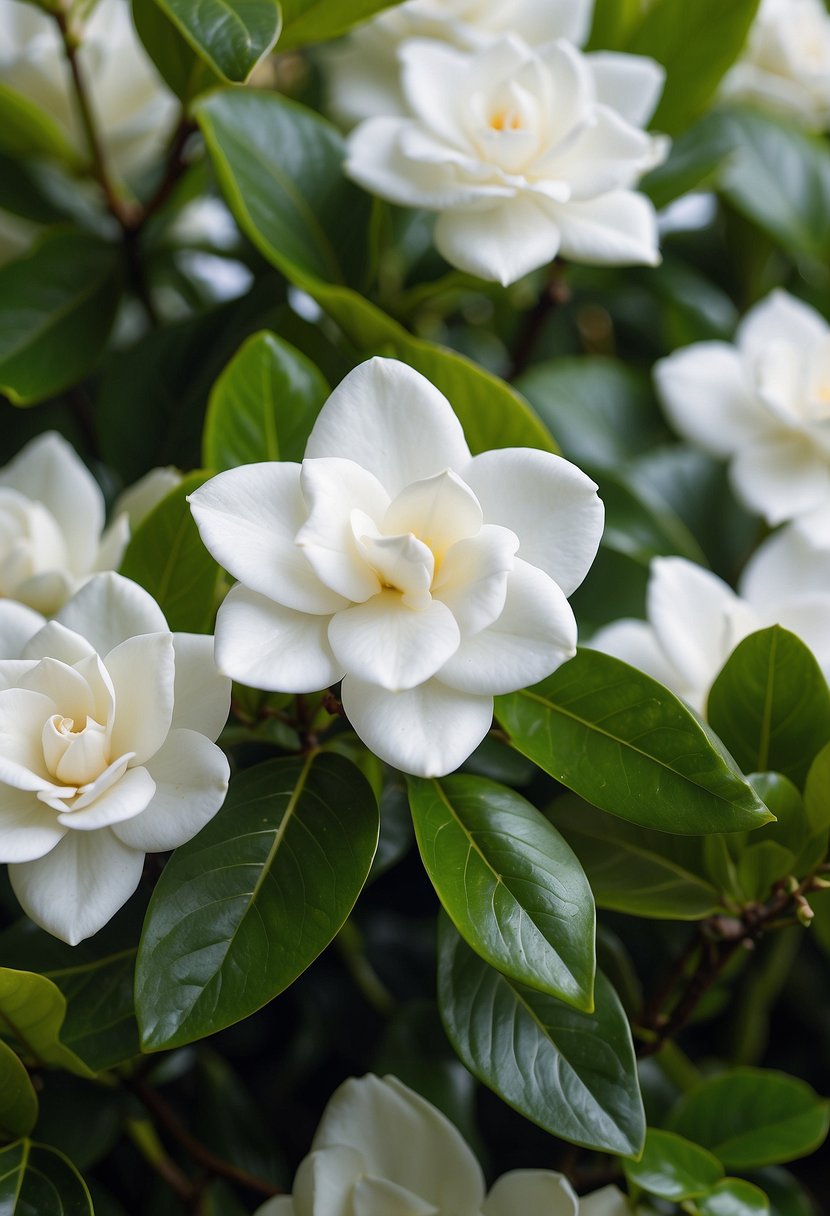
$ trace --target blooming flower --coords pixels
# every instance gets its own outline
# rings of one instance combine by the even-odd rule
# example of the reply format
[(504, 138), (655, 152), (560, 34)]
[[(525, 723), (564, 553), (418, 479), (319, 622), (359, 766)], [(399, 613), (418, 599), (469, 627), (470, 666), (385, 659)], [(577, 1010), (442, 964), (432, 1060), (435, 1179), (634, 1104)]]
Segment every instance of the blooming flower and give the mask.
[(534, 449), (503, 449), (471, 457), (460, 426), (446, 398), (417, 372), (393, 360), (373, 359), (352, 371), (325, 403), (309, 439), (302, 464), (261, 463), (223, 472), (196, 491), (189, 499), (205, 545), (223, 567), (240, 580), (224, 601), (217, 620), (217, 663), (232, 678), (261, 689), (310, 693), (342, 679), (341, 700), (354, 729), (372, 751), (401, 770), (437, 776), (455, 768), (473, 751), (490, 727), (493, 696), (542, 679), (575, 652), (576, 625), (566, 598), (582, 581), (594, 557), (602, 528), (603, 510), (592, 481), (566, 460)]
[(647, 593), (647, 621), (623, 619), (604, 628), (596, 634), (589, 645), (624, 660), (653, 676), (703, 713), (711, 685), (735, 647), (751, 633), (778, 623), (799, 636), (812, 650), (826, 676), (830, 674), (830, 513), (824, 515), (821, 541), (818, 527), (792, 524), (764, 541), (745, 568), (737, 593), (714, 574), (679, 556), (653, 559)]
[(118, 515), (109, 529), (102, 534), (105, 512), (102, 491), (69, 444), (58, 434), (51, 431), (29, 442), (10, 463), (0, 470), (0, 595), (21, 601), (46, 614), (56, 611), (82, 582), (94, 572), (118, 566), (130, 534), (126, 515)]
[(229, 772), (226, 757), (214, 743), (229, 713), (230, 683), (215, 670), (211, 636), (172, 634), (158, 605), (142, 588), (116, 573), (95, 575), (48, 624), (21, 604), (0, 604), (0, 795), (0, 861), (8, 862), (11, 885), (28, 916), (51, 933), (73, 945), (98, 931), (129, 898), (139, 881), (146, 852), (171, 850), (192, 837), (216, 813), (225, 796)]
[(825, 128), (830, 120), (830, 15), (821, 0), (762, 0), (743, 54), (724, 80), (721, 90), (723, 97), (756, 101), (794, 117), (814, 128)]
[(580, 1201), (563, 1175), (546, 1170), (514, 1170), (500, 1177), (487, 1194), (480, 1165), (455, 1126), (433, 1105), (391, 1075), (382, 1079), (372, 1074), (343, 1083), (329, 1101), (313, 1141), (312, 1150), (298, 1168), (292, 1195), (272, 1198), (259, 1208), (256, 1216), (364, 1216), (394, 1212), (396, 1216), (626, 1216), (628, 1209), (621, 1192), (610, 1186)]
[(440, 252), (454, 267), (507, 285), (561, 253), (577, 261), (605, 264), (659, 261), (655, 212), (649, 200), (631, 189), (643, 173), (663, 159), (668, 145), (640, 129), (651, 115), (662, 88), (664, 70), (651, 59), (624, 55), (584, 56), (569, 42), (562, 39), (533, 50), (516, 36), (507, 36), (470, 55), (434, 41), (414, 39), (401, 46), (402, 86), (408, 109), (406, 116), (377, 116), (362, 123), (349, 135), (346, 173), (367, 189), (395, 203), (438, 211), (434, 240)]
[(401, 89), (397, 53), (403, 42), (413, 38), (430, 38), (464, 50), (480, 49), (504, 33), (514, 33), (533, 47), (561, 37), (580, 46), (589, 34), (594, 0), (409, 0), (353, 30), (347, 38), (323, 51), (331, 110), (347, 128), (366, 118), (407, 112)]
[(716, 457), (730, 459), (730, 479), (739, 498), (773, 525), (815, 509), (830, 496), (830, 325), (812, 308), (779, 289), (749, 311), (737, 331), (735, 345), (717, 341), (695, 343), (656, 363), (655, 383), (670, 421), (682, 435)]

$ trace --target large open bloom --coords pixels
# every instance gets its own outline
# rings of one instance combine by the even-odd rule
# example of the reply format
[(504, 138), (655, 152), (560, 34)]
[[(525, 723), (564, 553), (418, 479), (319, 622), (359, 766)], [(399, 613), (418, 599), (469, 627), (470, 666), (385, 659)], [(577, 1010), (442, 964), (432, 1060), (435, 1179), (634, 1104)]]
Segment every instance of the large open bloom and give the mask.
[(329, 1101), (315, 1135), (310, 1153), (298, 1167), (292, 1195), (272, 1198), (258, 1210), (257, 1216), (444, 1216), (625, 1216), (629, 1209), (622, 1194), (612, 1186), (579, 1201), (564, 1175), (547, 1170), (512, 1170), (499, 1178), (487, 1194), (480, 1164), (454, 1125), (432, 1104), (391, 1075), (381, 1079), (371, 1074), (344, 1082)]
[(408, 109), (406, 116), (378, 116), (361, 123), (349, 136), (346, 172), (363, 187), (393, 202), (440, 212), (434, 235), (438, 249), (452, 266), (506, 285), (561, 254), (578, 261), (605, 264), (659, 262), (655, 211), (650, 202), (631, 187), (666, 154), (666, 142), (643, 131), (662, 89), (664, 70), (651, 59), (623, 55), (587, 57), (564, 39), (533, 49), (516, 36), (505, 36), (472, 55), (432, 40), (410, 40), (401, 47), (402, 86)]
[(599, 630), (589, 645), (629, 662), (662, 682), (703, 713), (710, 687), (735, 647), (752, 632), (778, 623), (800, 637), (810, 647), (826, 675), (830, 679), (830, 513), (821, 520), (792, 524), (768, 538), (745, 567), (737, 593), (710, 571), (680, 557), (655, 558), (652, 563), (647, 595), (647, 621), (624, 619)]
[(737, 330), (735, 345), (715, 340), (692, 344), (659, 361), (654, 369), (657, 388), (670, 421), (682, 435), (712, 455), (730, 460), (730, 479), (737, 494), (748, 507), (774, 525), (813, 510), (830, 498), (830, 326), (812, 307), (778, 289), (749, 311)]
[(330, 397), (315, 423), (302, 464), (261, 463), (219, 473), (191, 496), (192, 509), (205, 544), (220, 564), (239, 580), (222, 605), (217, 622), (217, 663), (231, 677), (257, 688), (301, 693), (320, 690), (342, 679), (342, 704), (356, 732), (377, 755), (404, 771), (434, 776), (453, 770), (475, 749), (490, 727), (493, 696), (539, 681), (575, 652), (576, 624), (566, 598), (582, 581), (594, 557), (602, 530), (603, 510), (592, 481), (568, 461), (535, 449), (502, 449), (471, 457), (460, 425), (446, 398), (420, 374), (395, 360), (373, 359), (352, 371)]
[(119, 513), (110, 528), (104, 532), (105, 506), (101, 489), (66, 440), (52, 431), (30, 441), (10, 463), (0, 470), (0, 596), (19, 600), (46, 614), (56, 611), (92, 572), (114, 568), (120, 564), (130, 531), (126, 514)]
[(0, 834), (0, 861), (8, 863), (12, 887), (31, 920), (72, 945), (97, 932), (130, 897), (141, 876), (145, 853), (173, 849), (196, 834), (223, 804), (229, 773), (226, 757), (214, 743), (228, 715), (231, 683), (216, 670), (210, 636), (171, 633), (159, 606), (141, 587), (114, 573), (96, 575), (68, 602), (55, 620), (47, 622), (20, 604), (0, 603)]

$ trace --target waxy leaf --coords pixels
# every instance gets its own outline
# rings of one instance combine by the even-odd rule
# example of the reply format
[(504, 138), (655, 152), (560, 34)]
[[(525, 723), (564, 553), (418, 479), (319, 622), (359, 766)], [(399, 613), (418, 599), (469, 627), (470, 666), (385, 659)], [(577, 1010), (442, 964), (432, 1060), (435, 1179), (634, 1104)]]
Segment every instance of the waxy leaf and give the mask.
[(34, 1126), (38, 1115), (38, 1104), (37, 1097), (26, 1069), (17, 1055), (6, 1042), (0, 1039), (0, 1140), (14, 1140), (29, 1134)]
[(86, 1185), (69, 1159), (55, 1149), (23, 1138), (0, 1150), (0, 1211), (5, 1216), (94, 1216), (92, 1202)]
[(760, 826), (773, 818), (720, 743), (679, 698), (651, 678), (609, 655), (584, 649), (544, 681), (528, 689), (496, 699), (496, 714), (516, 748), (556, 779), (599, 808), (645, 827), (683, 834), (738, 831)]
[(279, 46), (280, 51), (287, 50), (338, 37), (354, 26), (386, 8), (392, 7), (396, 0), (282, 0), (283, 20), (284, 24)]
[(763, 1165), (785, 1163), (810, 1153), (824, 1141), (830, 1124), (830, 1103), (820, 1098), (807, 1083), (780, 1072), (746, 1067), (736, 1069), (705, 1080), (682, 1097), (672, 1113), (669, 1122), (672, 1130), (708, 1148), (729, 1169), (745, 1171)]
[(778, 771), (788, 777), (800, 788), (815, 756), (830, 739), (830, 690), (821, 669), (810, 651), (798, 637), (778, 625), (750, 635), (737, 646), (712, 686), (708, 697), (707, 716), (709, 722), (746, 772)]
[(727, 1178), (718, 1183), (708, 1194), (698, 1199), (694, 1207), (697, 1216), (763, 1216), (771, 1210), (768, 1196), (757, 1186), (743, 1179)]
[(232, 82), (243, 83), (256, 66), (274, 47), (281, 29), (281, 9), (276, 0), (198, 0), (156, 0), (157, 4), (176, 26), (194, 49), (214, 70)]
[(595, 905), (585, 874), (570, 847), (537, 809), (513, 791), (484, 778), (460, 775), (437, 780), (409, 780), (409, 797), (418, 845), (429, 877), (458, 932), (484, 960), (510, 978), (554, 996), (582, 1010), (592, 1010), (595, 967)]
[(0, 1037), (11, 1042), (24, 1058), (37, 1065), (61, 1068), (82, 1076), (91, 1076), (92, 1072), (75, 1053), (62, 1043), (60, 1037), (66, 1014), (66, 999), (56, 985), (44, 976), (32, 972), (15, 970), (0, 967)]
[(131, 0), (133, 20), (140, 39), (160, 74), (171, 89), (183, 102), (188, 103), (202, 91), (221, 82), (222, 78), (194, 48), (181, 32), (180, 28), (155, 0)]
[(321, 373), (304, 355), (272, 333), (263, 331), (248, 338), (217, 380), (211, 393), (203, 437), (203, 462), (205, 467), (218, 472), (243, 464), (264, 461), (301, 461), (307, 439), (317, 415), (330, 390)]
[(723, 1176), (724, 1170), (717, 1158), (701, 1147), (671, 1132), (649, 1128), (642, 1157), (637, 1162), (625, 1161), (624, 1166), (627, 1182), (663, 1199), (679, 1202), (705, 1195)]
[(443, 915), (439, 927), (438, 999), (441, 1016), (452, 1044), (470, 1071), (520, 1113), (558, 1137), (580, 1145), (626, 1156), (637, 1155), (643, 1146), (645, 1123), (629, 1024), (614, 989), (600, 972), (596, 976), (595, 1013), (587, 1014), (507, 978), (487, 965), (466, 945)]
[(270, 761), (247, 770), (233, 780), (224, 807), (197, 837), (177, 850), (165, 868), (151, 900), (139, 949), (136, 973), (136, 1007), (144, 1050), (157, 1050), (191, 1042), (249, 1016), (292, 983), (330, 942), (347, 918), (368, 875), (377, 845), (379, 821), (375, 795), (359, 770), (338, 755), (318, 755), (307, 758)]
[(77, 167), (80, 161), (80, 157), (67, 138), (66, 134), (53, 118), (21, 94), (0, 83), (0, 151), (17, 157), (44, 156), (59, 159)]

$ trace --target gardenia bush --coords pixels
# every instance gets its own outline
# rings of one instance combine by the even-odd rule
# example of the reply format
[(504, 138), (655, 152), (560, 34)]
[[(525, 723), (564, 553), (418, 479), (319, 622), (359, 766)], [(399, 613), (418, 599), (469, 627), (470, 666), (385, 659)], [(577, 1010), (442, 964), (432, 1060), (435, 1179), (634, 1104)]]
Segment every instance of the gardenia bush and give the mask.
[(829, 8), (813, 0), (0, 0), (0, 1213), (21, 1216), (816, 1216), (827, 1208), (830, 1065), (830, 285)]

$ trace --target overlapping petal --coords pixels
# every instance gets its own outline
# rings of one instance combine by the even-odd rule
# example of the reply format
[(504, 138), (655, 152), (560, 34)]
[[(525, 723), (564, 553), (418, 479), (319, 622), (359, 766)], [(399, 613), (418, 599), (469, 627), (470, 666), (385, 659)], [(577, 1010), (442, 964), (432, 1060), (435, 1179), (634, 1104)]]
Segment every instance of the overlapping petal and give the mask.
[(543, 1170), (515, 1170), (502, 1175), (495, 1183), (488, 1194), (481, 1209), (483, 1216), (514, 1216), (518, 1212), (548, 1216), (578, 1216), (583, 1209), (567, 1179), (562, 1175)]
[(395, 692), (422, 684), (437, 672), (458, 648), (461, 636), (458, 625), (450, 609), (438, 599), (431, 600), (427, 607), (419, 610), (406, 607), (397, 591), (384, 591), (362, 604), (356, 605), (334, 615), (329, 626), (328, 635), (332, 650), (339, 664), (352, 677)]
[(744, 444), (753, 442), (757, 434), (757, 413), (741, 356), (731, 344), (713, 341), (682, 348), (656, 364), (654, 371), (656, 385), (666, 412), (674, 427), (703, 450), (719, 457), (727, 457)]

